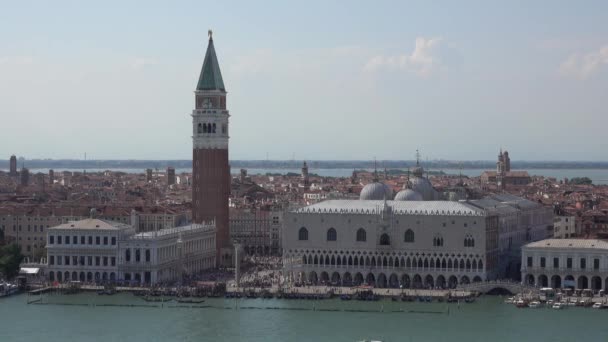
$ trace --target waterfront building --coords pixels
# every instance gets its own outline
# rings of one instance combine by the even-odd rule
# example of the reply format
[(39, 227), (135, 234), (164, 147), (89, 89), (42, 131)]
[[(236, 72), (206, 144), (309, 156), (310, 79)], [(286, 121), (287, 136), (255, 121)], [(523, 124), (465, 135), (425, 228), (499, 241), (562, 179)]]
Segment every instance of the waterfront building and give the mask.
[(594, 239), (547, 239), (528, 244), (523, 247), (521, 275), (524, 283), (543, 287), (587, 289), (598, 290), (603, 289), (608, 290), (608, 242)]
[(495, 194), (476, 200), (470, 200), (469, 203), (498, 217), (499, 231), (499, 238), (498, 242), (499, 254), (498, 273), (501, 278), (507, 278), (518, 279), (520, 275), (521, 261), (521, 247), (530, 242), (544, 239), (551, 236), (553, 228), (553, 212), (551, 208), (527, 199), (508, 194)]
[(198, 224), (162, 229), (156, 231), (144, 232), (125, 237), (119, 244), (119, 279), (126, 281), (153, 285), (157, 283), (179, 281), (185, 276), (196, 274), (204, 270), (215, 267), (215, 225), (211, 223)]
[(215, 50), (212, 34), (210, 30), (207, 50), (195, 92), (195, 108), (192, 112), (193, 134), (193, 182), (192, 191), (193, 219), (196, 224), (205, 221), (215, 220), (217, 231), (216, 245), (218, 265), (228, 265), (232, 263), (232, 250), (230, 246), (229, 221), (229, 198), (231, 182), (228, 154), (229, 132), (229, 112), (226, 105), (226, 92)]
[(47, 236), (47, 274), (49, 281), (82, 281), (108, 281), (113, 282), (118, 280), (118, 261), (117, 263), (119, 241), (134, 234), (135, 230), (132, 226), (120, 223), (91, 218), (83, 220), (65, 223), (48, 229)]
[(521, 259), (521, 246), (528, 242), (546, 238), (548, 229), (552, 229), (552, 211), (537, 203), (510, 195), (494, 195), (481, 200), (459, 201), (389, 201), (367, 200), (329, 200), (287, 212), (284, 222), (283, 251), (286, 271), (297, 280), (315, 283), (322, 282), (346, 285), (366, 283), (381, 287), (396, 287), (401, 286), (418, 288), (439, 287), (452, 287), (462, 283), (510, 277), (518, 278)]
[(498, 268), (498, 217), (466, 202), (429, 201), (334, 200), (330, 200), (294, 210), (286, 214), (283, 235), (283, 254), (285, 269), (295, 281), (341, 285), (357, 285), (365, 283), (379, 287), (396, 287), (415, 288), (454, 287), (458, 284), (497, 278)]
[(132, 282), (140, 284), (153, 285), (159, 282), (180, 281), (184, 275), (190, 275), (215, 266), (215, 227), (214, 222), (162, 229), (150, 232), (136, 233), (135, 228), (127, 224), (93, 218), (73, 221), (49, 228), (47, 234), (47, 262), (46, 273), (49, 281), (116, 282)]
[(554, 223), (553, 228), (554, 226), (553, 238), (571, 238), (577, 236), (580, 232), (576, 231), (576, 216), (554, 216)]

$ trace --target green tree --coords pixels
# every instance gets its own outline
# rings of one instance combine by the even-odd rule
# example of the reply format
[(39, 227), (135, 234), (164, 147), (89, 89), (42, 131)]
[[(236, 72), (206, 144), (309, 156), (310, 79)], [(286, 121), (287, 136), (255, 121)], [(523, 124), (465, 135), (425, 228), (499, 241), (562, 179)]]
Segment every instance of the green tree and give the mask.
[(572, 178), (570, 181), (571, 184), (580, 185), (590, 185), (592, 184), (592, 180), (590, 178), (586, 177), (574, 177), (576, 178)]
[(15, 244), (9, 244), (0, 248), (0, 273), (4, 274), (7, 279), (11, 279), (17, 275), (19, 270), (19, 266), (24, 257), (21, 253), (19, 246)]

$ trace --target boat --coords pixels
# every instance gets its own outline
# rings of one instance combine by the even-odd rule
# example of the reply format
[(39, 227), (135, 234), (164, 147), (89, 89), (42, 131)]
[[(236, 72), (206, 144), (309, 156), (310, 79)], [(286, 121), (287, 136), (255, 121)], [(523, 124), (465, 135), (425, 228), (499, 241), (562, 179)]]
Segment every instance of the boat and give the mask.
[(554, 302), (553, 300), (548, 300), (547, 302), (547, 306), (549, 307), (553, 306)]
[(352, 297), (351, 296), (347, 294), (344, 294), (340, 296), (341, 301), (342, 300), (344, 300), (348, 301), (352, 299)]
[(592, 308), (597, 309), (601, 309), (603, 308), (603, 304), (601, 302), (597, 302), (593, 304)]
[(540, 306), (540, 302), (538, 301), (533, 301), (528, 304), (529, 309), (530, 308), (539, 308)]
[(521, 308), (526, 308), (528, 307), (526, 301), (522, 300), (524, 299), (520, 299), (515, 302), (516, 307)]
[(0, 283), (0, 297), (5, 297), (18, 293), (20, 290), (18, 286), (14, 284), (8, 283), (4, 282), (6, 283)]
[(201, 299), (195, 299), (189, 298), (187, 299), (183, 298), (179, 298), (175, 300), (179, 303), (192, 304), (199, 304), (205, 302), (205, 300)]
[(507, 298), (504, 302), (506, 304), (511, 304), (515, 303), (515, 297), (511, 297)]
[(556, 302), (552, 305), (552, 309), (558, 309), (556, 310), (563, 309), (565, 307), (563, 303), (557, 302)]

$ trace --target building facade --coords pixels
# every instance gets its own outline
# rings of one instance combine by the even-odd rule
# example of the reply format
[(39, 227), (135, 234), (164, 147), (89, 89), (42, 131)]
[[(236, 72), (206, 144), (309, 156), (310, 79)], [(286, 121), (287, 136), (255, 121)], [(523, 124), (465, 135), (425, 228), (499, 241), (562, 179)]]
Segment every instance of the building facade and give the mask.
[(119, 278), (127, 282), (154, 284), (179, 280), (207, 269), (215, 267), (215, 226), (212, 222), (208, 224), (195, 224), (179, 227), (162, 229), (157, 231), (140, 233), (127, 237), (119, 242)]
[(12, 176), (17, 176), (18, 172), (17, 171), (17, 159), (15, 155), (11, 155), (9, 162), (9, 175)]
[(547, 239), (528, 244), (523, 247), (521, 275), (523, 280), (526, 284), (534, 285), (543, 287), (588, 289), (597, 290), (608, 290), (608, 242), (594, 239)]
[(72, 281), (104, 283), (128, 283), (152, 285), (162, 282), (173, 282), (181, 280), (185, 277), (215, 266), (215, 227), (214, 222), (162, 229), (152, 232), (136, 233), (133, 226), (121, 223), (91, 218), (66, 223), (47, 229), (47, 261), (46, 274), (49, 281), (65, 282)]
[(285, 271), (294, 281), (315, 284), (351, 285), (368, 284), (378, 287), (431, 288), (453, 288), (459, 284), (496, 278), (498, 261), (498, 217), (465, 202), (428, 201), (333, 200), (329, 200), (286, 213), (283, 236), (283, 255)]
[(256, 255), (261, 256), (276, 255), (280, 255), (281, 247), (281, 239), (280, 235), (283, 222), (283, 212), (278, 210), (274, 211), (264, 210), (240, 209), (230, 209), (230, 235), (232, 241), (238, 241), (246, 255)]
[(193, 221), (197, 223), (214, 220), (217, 227), (216, 247), (218, 264), (225, 265), (232, 263), (232, 252), (230, 248), (229, 219), (229, 198), (231, 181), (228, 154), (229, 130), (229, 113), (227, 109), (226, 98), (227, 93), (224, 85), (215, 50), (211, 30), (207, 50), (197, 86), (195, 92), (195, 108), (192, 112), (193, 128), (193, 183), (192, 187)]
[(580, 233), (576, 231), (576, 216), (555, 216), (554, 221), (554, 229), (553, 238), (572, 238), (576, 236)]
[(118, 255), (119, 241), (135, 233), (134, 228), (129, 225), (91, 218), (62, 224), (48, 229), (47, 238), (47, 274), (49, 281), (54, 282), (80, 281), (85, 282), (114, 282), (118, 280)]

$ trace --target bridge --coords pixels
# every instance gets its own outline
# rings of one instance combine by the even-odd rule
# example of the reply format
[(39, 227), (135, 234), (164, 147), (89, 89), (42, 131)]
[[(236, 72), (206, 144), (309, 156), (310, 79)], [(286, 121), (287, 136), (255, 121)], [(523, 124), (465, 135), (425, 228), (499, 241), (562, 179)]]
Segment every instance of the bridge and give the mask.
[(473, 291), (485, 294), (494, 290), (503, 290), (513, 294), (525, 293), (538, 290), (536, 287), (528, 285), (523, 284), (519, 282), (510, 281), (506, 280), (498, 280), (494, 281), (476, 282), (468, 284), (462, 284), (458, 286), (459, 290), (469, 291)]

